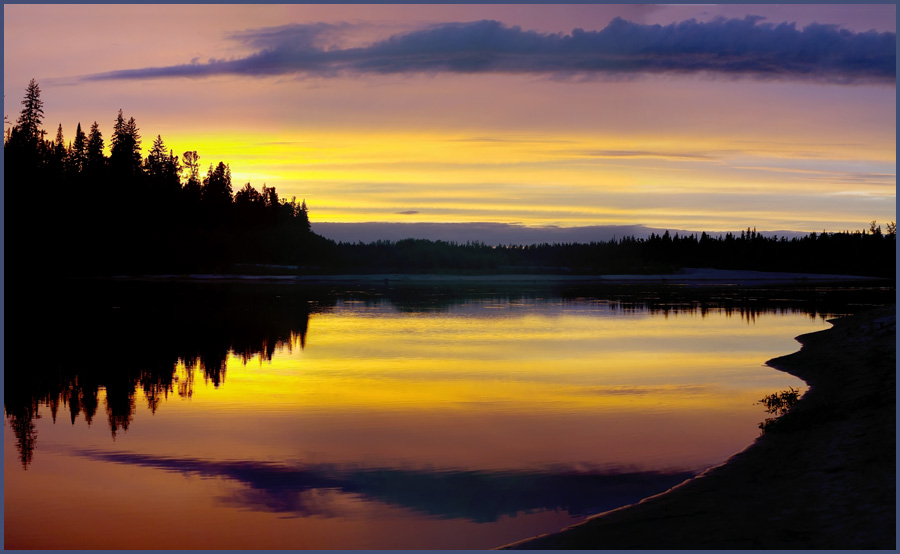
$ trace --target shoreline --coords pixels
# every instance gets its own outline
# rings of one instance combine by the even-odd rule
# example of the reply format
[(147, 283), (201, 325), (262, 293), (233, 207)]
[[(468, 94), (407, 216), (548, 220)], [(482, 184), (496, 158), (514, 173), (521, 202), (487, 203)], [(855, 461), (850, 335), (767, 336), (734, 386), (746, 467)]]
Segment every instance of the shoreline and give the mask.
[(508, 549), (896, 549), (896, 397), (896, 306), (887, 306), (831, 321), (833, 328), (796, 337), (802, 346), (798, 352), (769, 360), (767, 365), (805, 380), (810, 389), (775, 426), (743, 450), (722, 463), (669, 490), (633, 504), (600, 514), (556, 533), (529, 538), (499, 548)]
[(449, 274), (412, 274), (404, 273), (370, 274), (298, 275), (202, 274), (115, 276), (113, 280), (210, 283), (238, 283), (320, 285), (341, 285), (376, 284), (399, 285), (443, 284), (559, 284), (635, 283), (658, 283), (692, 285), (716, 284), (723, 285), (789, 284), (851, 282), (877, 282), (885, 279), (873, 277), (842, 275), (752, 271), (748, 270), (722, 270), (706, 268), (684, 268), (677, 273), (669, 274), (575, 275), (543, 274), (495, 274), (473, 275)]

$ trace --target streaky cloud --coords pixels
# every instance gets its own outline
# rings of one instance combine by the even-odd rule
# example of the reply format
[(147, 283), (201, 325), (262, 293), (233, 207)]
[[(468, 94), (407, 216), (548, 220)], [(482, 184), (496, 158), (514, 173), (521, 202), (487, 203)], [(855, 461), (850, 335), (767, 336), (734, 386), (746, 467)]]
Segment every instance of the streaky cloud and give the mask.
[(573, 30), (570, 34), (537, 32), (491, 20), (439, 24), (420, 30), (401, 33), (363, 47), (341, 48), (341, 33), (353, 32), (347, 24), (296, 24), (235, 32), (227, 37), (256, 50), (243, 57), (186, 63), (180, 65), (117, 70), (83, 76), (88, 81), (185, 77), (200, 78), (217, 75), (329, 77), (343, 75), (440, 73), (463, 74), (535, 74), (561, 78), (627, 77), (648, 74), (704, 74), (732, 78), (809, 80), (838, 84), (871, 83), (893, 84), (896, 80), (896, 34), (891, 32), (853, 32), (835, 25), (813, 23), (801, 29), (794, 23), (766, 23), (763, 17), (750, 15), (739, 19), (717, 18), (705, 23), (693, 19), (667, 25), (644, 25), (616, 18), (600, 31)]
[(713, 156), (702, 154), (675, 152), (649, 151), (637, 150), (587, 150), (575, 152), (575, 154), (588, 157), (616, 159), (620, 158), (627, 159), (662, 159), (688, 161), (709, 161), (718, 159)]

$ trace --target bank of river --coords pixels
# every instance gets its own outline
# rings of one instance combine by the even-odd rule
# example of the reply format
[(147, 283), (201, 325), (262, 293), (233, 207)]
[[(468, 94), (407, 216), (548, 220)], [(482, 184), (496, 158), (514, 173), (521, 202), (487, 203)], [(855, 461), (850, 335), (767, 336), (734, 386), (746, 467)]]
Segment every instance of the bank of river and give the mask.
[(896, 328), (895, 305), (832, 321), (834, 328), (798, 337), (801, 351), (768, 361), (769, 365), (800, 377), (810, 385), (809, 391), (775, 427), (728, 461), (660, 495), (594, 517), (557, 533), (531, 538), (503, 547), (519, 549), (892, 549), (896, 548), (896, 422)]
[(707, 268), (685, 268), (671, 274), (580, 275), (544, 274), (420, 274), (410, 273), (376, 274), (299, 275), (295, 274), (187, 274), (128, 276), (120, 276), (113, 279), (120, 280), (177, 282), (241, 283), (266, 283), (320, 285), (371, 285), (375, 284), (404, 285), (441, 284), (579, 284), (602, 283), (661, 283), (695, 285), (700, 284), (754, 285), (773, 284), (816, 284), (858, 282), (879, 282), (880, 278), (843, 275), (751, 271), (747, 270), (723, 270)]

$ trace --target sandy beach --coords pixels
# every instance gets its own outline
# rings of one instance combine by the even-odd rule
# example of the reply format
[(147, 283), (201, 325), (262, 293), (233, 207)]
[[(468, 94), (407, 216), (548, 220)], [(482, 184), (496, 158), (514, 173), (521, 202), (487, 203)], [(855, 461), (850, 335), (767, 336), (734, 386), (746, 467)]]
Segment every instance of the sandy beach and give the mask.
[(773, 428), (726, 462), (664, 493), (631, 505), (598, 515), (558, 533), (526, 539), (502, 548), (529, 549), (896, 549), (895, 469), (896, 465), (895, 396), (896, 332), (895, 305), (832, 321), (833, 328), (797, 337), (802, 346), (799, 352), (770, 360), (768, 365), (799, 377), (809, 384), (809, 390)]

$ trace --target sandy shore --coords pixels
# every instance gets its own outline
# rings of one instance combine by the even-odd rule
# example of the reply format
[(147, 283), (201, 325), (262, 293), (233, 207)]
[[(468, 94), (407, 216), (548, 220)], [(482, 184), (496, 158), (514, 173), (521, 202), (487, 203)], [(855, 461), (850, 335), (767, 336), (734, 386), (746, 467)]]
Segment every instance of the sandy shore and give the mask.
[(896, 343), (895, 306), (891, 306), (832, 321), (834, 328), (797, 337), (803, 346), (799, 352), (768, 361), (769, 365), (800, 377), (810, 385), (810, 390), (774, 428), (728, 461), (662, 494), (616, 510), (600, 514), (560, 532), (528, 539), (503, 548), (537, 549), (896, 549), (895, 469), (896, 465), (895, 385)]
[(674, 274), (577, 275), (529, 274), (477, 275), (435, 274), (355, 274), (333, 275), (266, 275), (202, 274), (164, 275), (116, 277), (120, 279), (150, 281), (299, 284), (355, 285), (378, 284), (400, 285), (443, 284), (528, 284), (532, 283), (549, 284), (618, 283), (730, 284), (737, 285), (844, 282), (851, 281), (876, 281), (876, 278), (858, 276), (734, 270), (721, 270), (705, 268), (685, 268)]

